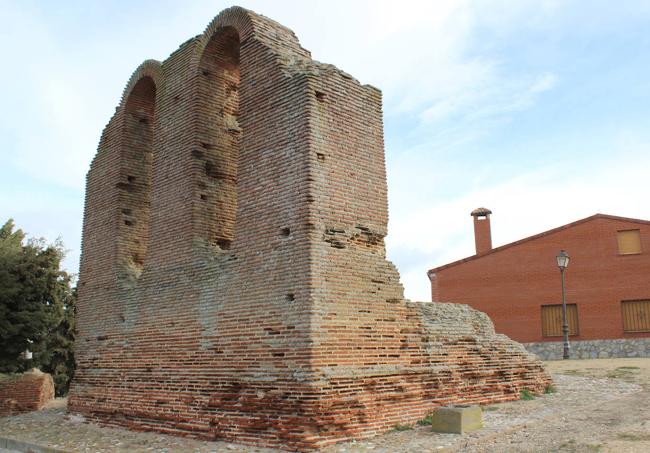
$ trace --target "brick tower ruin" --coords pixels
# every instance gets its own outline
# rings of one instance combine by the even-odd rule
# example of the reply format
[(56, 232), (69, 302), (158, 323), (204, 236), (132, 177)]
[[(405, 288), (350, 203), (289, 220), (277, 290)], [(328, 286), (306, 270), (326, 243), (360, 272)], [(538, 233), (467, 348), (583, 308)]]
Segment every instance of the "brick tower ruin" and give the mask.
[(488, 316), (461, 305), (405, 301), (397, 270), (384, 256), (388, 216), (380, 90), (360, 83), (335, 67), (314, 61), (290, 30), (267, 18), (235, 6), (216, 16), (204, 33), (186, 42), (164, 62), (146, 60), (132, 75), (117, 110), (104, 131), (87, 179), (78, 308), (77, 369), (70, 393), (69, 410), (109, 425), (300, 450), (313, 449), (345, 439), (367, 437), (388, 430), (397, 423), (413, 423), (438, 406), (453, 403), (488, 403), (517, 399), (522, 388), (540, 393), (550, 381), (540, 362), (507, 337), (496, 335)]

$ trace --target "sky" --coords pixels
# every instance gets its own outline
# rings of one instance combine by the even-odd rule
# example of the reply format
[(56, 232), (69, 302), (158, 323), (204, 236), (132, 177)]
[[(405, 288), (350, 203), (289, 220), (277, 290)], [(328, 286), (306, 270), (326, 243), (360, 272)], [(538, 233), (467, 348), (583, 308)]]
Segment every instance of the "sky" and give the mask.
[[(291, 28), (316, 60), (333, 64), (357, 78), (382, 90), (390, 218), (386, 253), (399, 269), (408, 299), (431, 300), (426, 270), (474, 254), (471, 211), (479, 206), (491, 209), (493, 246), (501, 245), (598, 213), (650, 220), (650, 2), (585, 0), (451, 1), (239, 1), (239, 5), (265, 15)], [(64, 265), (69, 272), (78, 272), (85, 178), (102, 130), (114, 111), (129, 76), (142, 61), (151, 58), (163, 60), (185, 40), (202, 32), (213, 17), (233, 4), (219, 1), (45, 1), (0, 1), (0, 185), (0, 223), (10, 218), (29, 235), (53, 240), (60, 236), (68, 250)]]

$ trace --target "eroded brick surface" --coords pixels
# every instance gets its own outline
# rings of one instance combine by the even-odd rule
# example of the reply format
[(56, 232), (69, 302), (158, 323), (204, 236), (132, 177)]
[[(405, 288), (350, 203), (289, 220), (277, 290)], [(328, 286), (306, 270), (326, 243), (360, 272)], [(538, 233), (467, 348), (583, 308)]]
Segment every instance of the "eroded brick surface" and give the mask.
[(4, 377), (0, 380), (0, 416), (12, 415), (19, 413), (33, 411), (42, 409), (49, 401), (53, 399), (55, 394), (54, 383), (51, 375), (35, 369), (31, 371), (17, 375), (12, 375)]
[(132, 75), (118, 109), (106, 128), (88, 176), (79, 287), (77, 365), (69, 402), (70, 409), (107, 424), (213, 439), (305, 450), (352, 438), (370, 437), (399, 423), (414, 423), (437, 405), (459, 402), (485, 403), (518, 398), (521, 387), (540, 392), (550, 380), (539, 362), (506, 337), (496, 335), (487, 316), (463, 306), (405, 301), (397, 270), (385, 257), (384, 240), (388, 215), (380, 92), (332, 66), (313, 61), (290, 30), (266, 18), (240, 8), (230, 8), (216, 17), (203, 34), (186, 42), (164, 62), (147, 61)]

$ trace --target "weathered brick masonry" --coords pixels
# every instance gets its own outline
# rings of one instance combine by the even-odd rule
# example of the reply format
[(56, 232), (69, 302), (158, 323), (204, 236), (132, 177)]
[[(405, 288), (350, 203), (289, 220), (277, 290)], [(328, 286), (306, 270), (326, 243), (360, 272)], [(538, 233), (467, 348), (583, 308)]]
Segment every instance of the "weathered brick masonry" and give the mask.
[(385, 257), (387, 201), (380, 92), (332, 66), (313, 61), (290, 30), (260, 15), (235, 7), (221, 12), (201, 35), (187, 41), (164, 62), (146, 61), (132, 75), (120, 104), (104, 132), (88, 176), (78, 303), (77, 369), (68, 408), (105, 423), (178, 434), (305, 450), (350, 438), (371, 436), (400, 423), (412, 423), (440, 404), (468, 402), (486, 403), (518, 398), (521, 387), (540, 392), (550, 381), (539, 362), (506, 337), (495, 334), (488, 317), (463, 305), (406, 302), (396, 269)]
[(0, 381), (0, 416), (4, 416), (24, 412), (39, 410), (43, 408), (45, 404), (54, 398), (55, 394), (54, 383), (51, 375), (35, 369), (29, 372), (17, 375), (4, 377)]

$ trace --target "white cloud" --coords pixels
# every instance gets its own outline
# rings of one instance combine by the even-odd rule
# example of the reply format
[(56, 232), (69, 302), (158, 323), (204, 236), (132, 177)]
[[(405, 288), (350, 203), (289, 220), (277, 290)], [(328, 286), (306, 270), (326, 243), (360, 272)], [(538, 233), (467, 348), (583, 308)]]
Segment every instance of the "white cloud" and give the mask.
[[(366, 83), (372, 83), (384, 90), (386, 115), (390, 117), (413, 113), (428, 122), (471, 111), (474, 116), (489, 116), (528, 106), (543, 89), (543, 81), (513, 79), (502, 70), (496, 60), (471, 53), (477, 25), (485, 22), (483, 8), (472, 2), (447, 0), (432, 2), (403, 1), (399, 4), (387, 1), (297, 3), (245, 1), (244, 5), (269, 16), (294, 29), (305, 47), (311, 50), (315, 58), (335, 64)], [(70, 36), (90, 35), (81, 42), (69, 42), (61, 35), (60, 24), (51, 21), (44, 8), (8, 4), (4, 8), (5, 22), (3, 52), (14, 64), (0, 75), (0, 83), (15, 87), (8, 100), (4, 123), (18, 139), (13, 143), (12, 160), (16, 168), (37, 179), (65, 187), (82, 189), (84, 176), (102, 130), (119, 99), (119, 92), (136, 66), (146, 58), (165, 58), (181, 42), (204, 28), (219, 8), (210, 1), (193, 3), (190, 7), (167, 6), (169, 15), (159, 11), (155, 17), (161, 21), (134, 27), (138, 20), (124, 12), (129, 28), (121, 22), (109, 40), (103, 33), (93, 34), (89, 24), (79, 25)], [(145, 39), (149, 36), (163, 36), (158, 40)], [(96, 13), (79, 16), (96, 18)], [(132, 8), (134, 14), (147, 12)], [(489, 25), (503, 28), (503, 23)]]
[[(510, 80), (503, 74), (499, 74), (496, 69), (492, 69), (489, 74), (458, 85), (457, 91), (439, 99), (421, 112), (420, 117), (426, 124), (441, 121), (455, 115), (474, 120), (524, 110), (533, 106), (539, 96), (545, 92), (555, 87), (558, 78), (554, 73), (546, 72), (530, 80), (520, 79)], [(475, 70), (475, 74), (481, 72)]]

